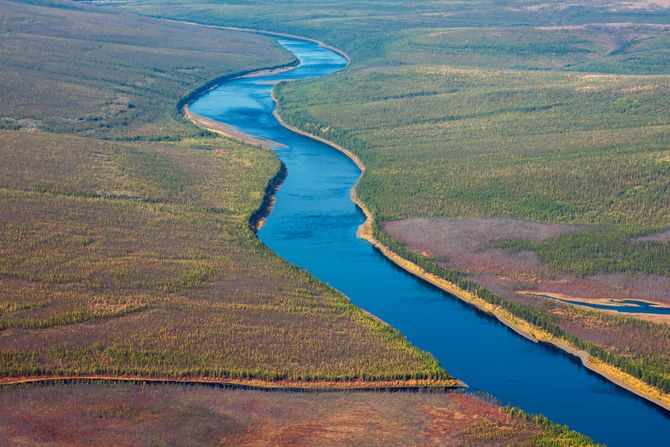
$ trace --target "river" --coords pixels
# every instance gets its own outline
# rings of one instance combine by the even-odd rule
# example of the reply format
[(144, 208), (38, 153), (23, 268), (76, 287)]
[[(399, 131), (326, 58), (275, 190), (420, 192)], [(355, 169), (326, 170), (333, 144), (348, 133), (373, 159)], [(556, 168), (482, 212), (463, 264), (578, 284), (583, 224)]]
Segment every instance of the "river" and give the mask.
[(277, 254), (291, 263), (305, 269), (349, 297), (354, 304), (374, 314), (399, 330), (415, 345), (433, 354), (448, 372), (477, 390), (482, 390), (494, 396), (504, 404), (511, 404), (532, 413), (539, 413), (611, 446), (666, 446), (670, 441), (670, 413), (615, 385), (583, 367), (577, 359), (554, 348), (529, 341), (491, 317), (398, 268), (365, 241), (356, 237), (356, 230), (365, 217), (350, 199), (350, 191), (361, 173), (355, 164), (343, 154), (322, 143), (297, 134), (282, 127), (272, 114), (274, 104), (271, 98), (273, 82), (324, 76), (346, 67), (347, 61), (342, 55), (311, 42), (279, 37), (279, 43), (297, 55), (301, 62), (299, 68), (266, 76), (231, 80), (203, 95), (190, 106), (193, 113), (232, 125), (240, 131), (282, 144), (274, 148), (288, 168), (288, 176), (277, 194), (274, 209), (257, 235)]

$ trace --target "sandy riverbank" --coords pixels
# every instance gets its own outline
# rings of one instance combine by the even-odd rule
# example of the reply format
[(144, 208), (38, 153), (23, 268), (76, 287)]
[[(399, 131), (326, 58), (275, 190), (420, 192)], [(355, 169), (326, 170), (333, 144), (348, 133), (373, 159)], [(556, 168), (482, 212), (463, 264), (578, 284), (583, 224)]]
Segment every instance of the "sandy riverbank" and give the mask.
[(198, 127), (212, 132), (222, 136), (238, 140), (248, 144), (269, 148), (274, 146), (277, 147), (285, 147), (284, 145), (270, 140), (258, 138), (240, 131), (231, 126), (224, 123), (200, 116), (192, 112), (187, 104), (182, 109), (182, 115), (188, 120)]

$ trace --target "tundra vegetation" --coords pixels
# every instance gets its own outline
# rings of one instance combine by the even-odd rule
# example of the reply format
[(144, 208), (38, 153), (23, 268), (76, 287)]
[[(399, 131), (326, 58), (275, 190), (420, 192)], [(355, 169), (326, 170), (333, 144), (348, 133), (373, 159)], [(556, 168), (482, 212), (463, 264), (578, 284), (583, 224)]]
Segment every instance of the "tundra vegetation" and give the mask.
[(270, 39), (253, 35), (164, 22), (66, 2), (35, 4), (1, 2), (4, 57), (1, 112), (10, 129), (0, 130), (0, 222), (2, 239), (0, 245), (0, 372), (3, 376), (92, 374), (132, 374), (173, 377), (190, 376), (307, 380), (449, 378), (435, 359), (411, 346), (400, 333), (351, 305), (345, 297), (273, 255), (249, 230), (249, 217), (262, 203), (264, 187), (280, 167), (277, 157), (268, 150), (247, 146), (203, 132), (180, 117), (176, 106), (183, 96), (221, 75), (293, 62), (293, 57)]
[[(302, 34), (327, 40), (351, 54), (351, 69), (327, 78), (278, 86), (281, 114), (289, 123), (347, 147), (368, 166), (358, 186), (359, 195), (376, 217), (375, 235), (400, 254), (592, 353), (666, 392), (670, 392), (670, 330), (667, 319), (598, 312), (521, 293), (525, 291), (551, 292), (584, 298), (640, 298), (670, 304), (670, 247), (666, 236), (670, 223), (670, 10), (652, 2), (584, 1), (571, 2), (521, 1), (516, 0), (460, 2), (441, 1), (340, 3), (305, 0), (251, 3), (171, 0), (158, 2), (149, 0), (116, 5), (147, 15), (197, 20), (213, 24), (234, 24)], [(474, 219), (488, 227), (466, 252), (451, 249), (455, 239), (435, 230), (431, 241), (420, 235), (429, 227), (457, 226)], [(501, 230), (498, 225), (510, 219), (520, 227), (529, 224), (570, 226), (543, 239)], [(421, 231), (411, 224), (424, 222)]]
[[(261, 203), (265, 186), (280, 167), (273, 153), (215, 136), (182, 120), (176, 106), (194, 91), (223, 76), (292, 63), (294, 59), (271, 40), (259, 36), (144, 18), (86, 3), (55, 0), (0, 1), (0, 43), (3, 59), (0, 72), (0, 376), (92, 374), (309, 380), (449, 378), (433, 357), (412, 347), (398, 332), (351, 305), (342, 295), (281, 260), (261, 244), (249, 228), (248, 220)], [(125, 406), (98, 385), (84, 388), (38, 387), (4, 388), (0, 393), (8, 423), (0, 431), (7, 444), (45, 441), (70, 445), (89, 440), (84, 422), (112, 417), (112, 424), (98, 429), (117, 430), (109, 436), (139, 436), (133, 419), (175, 421), (194, 414), (193, 425), (169, 424), (146, 429), (147, 436), (191, 436), (178, 431), (184, 427), (209, 435), (212, 420), (222, 430), (228, 427), (200, 406), (185, 403), (181, 388), (170, 388)], [(482, 436), (500, 441), (552, 445), (586, 445), (589, 441), (569, 430), (515, 411), (488, 407), (484, 419), (477, 418), (482, 401), (464, 395), (454, 415), (474, 418), (460, 439)], [(382, 396), (402, 409), (416, 405), (435, 405), (430, 396)], [(315, 407), (331, 408), (326, 394), (309, 396)], [(66, 417), (65, 427), (42, 419), (44, 415)], [(444, 432), (446, 423), (440, 418), (426, 430)], [(130, 384), (118, 398), (138, 393)], [(210, 390), (201, 390), (200, 400), (208, 402)], [(239, 393), (222, 399), (236, 400)]]
[(99, 445), (260, 446), (290, 445), (299, 447), (357, 445), (376, 447), (416, 445), (467, 446), (592, 446), (589, 440), (562, 427), (553, 425), (541, 417), (529, 417), (514, 410), (469, 395), (436, 393), (271, 393), (259, 391), (214, 389), (197, 386), (142, 386), (126, 384), (95, 385), (78, 384), (55, 387), (42, 386), (0, 391), (0, 443), (4, 445), (95, 446)]

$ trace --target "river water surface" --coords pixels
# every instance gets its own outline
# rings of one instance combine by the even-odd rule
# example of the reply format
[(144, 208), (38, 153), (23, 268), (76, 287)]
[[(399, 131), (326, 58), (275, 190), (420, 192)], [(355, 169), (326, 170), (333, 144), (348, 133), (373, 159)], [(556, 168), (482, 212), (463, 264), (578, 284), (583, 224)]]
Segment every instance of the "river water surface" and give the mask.
[(281, 38), (278, 42), (300, 57), (301, 65), (291, 71), (260, 77), (231, 80), (201, 97), (190, 106), (195, 114), (227, 123), (248, 134), (269, 139), (285, 146), (274, 148), (288, 168), (288, 177), (277, 194), (274, 208), (258, 235), (264, 243), (289, 262), (308, 270), (317, 277), (348, 296), (353, 303), (379, 317), (405, 334), (411, 343), (433, 354), (449, 373), (476, 389), (490, 393), (505, 404), (509, 403), (532, 413), (539, 413), (611, 446), (670, 446), (670, 413), (607, 381), (583, 367), (578, 360), (556, 349), (529, 341), (487, 315), (396, 267), (365, 241), (356, 237), (356, 229), (365, 219), (348, 194), (360, 175), (359, 169), (344, 155), (326, 145), (284, 129), (271, 114), (275, 106), (270, 96), (274, 81), (325, 76), (346, 66), (346, 58), (313, 42)]

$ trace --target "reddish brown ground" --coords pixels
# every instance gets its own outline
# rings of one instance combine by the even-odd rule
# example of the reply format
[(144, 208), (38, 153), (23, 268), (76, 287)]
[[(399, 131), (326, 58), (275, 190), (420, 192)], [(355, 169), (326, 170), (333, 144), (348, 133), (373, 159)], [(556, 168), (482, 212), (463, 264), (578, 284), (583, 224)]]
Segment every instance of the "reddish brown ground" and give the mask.
[(530, 437), (541, 430), (527, 421), (504, 414), (499, 407), (471, 396), (456, 394), (370, 393), (286, 393), (228, 390), (206, 387), (115, 385), (79, 385), (62, 386), (35, 386), (0, 390), (0, 445), (98, 446), (103, 445), (127, 446), (162, 445), (198, 446), (207, 445), (255, 446), (339, 446), (346, 445), (377, 446), (438, 445), (442, 446), (481, 445), (530, 445)]
[[(435, 259), (448, 268), (467, 271), (476, 281), (490, 289), (511, 299), (518, 299), (516, 292), (526, 290), (554, 293), (581, 298), (613, 298), (620, 299), (631, 298), (670, 303), (670, 278), (645, 274), (615, 274), (597, 275), (580, 278), (552, 271), (547, 264), (540, 261), (535, 253), (530, 251), (512, 252), (503, 250), (482, 248), (493, 242), (508, 239), (542, 240), (552, 238), (562, 234), (581, 231), (579, 226), (534, 223), (504, 218), (489, 218), (485, 219), (471, 218), (456, 219), (446, 218), (417, 218), (386, 223), (384, 228), (393, 237), (407, 243), (408, 247)], [(670, 231), (647, 236), (647, 240), (663, 240), (670, 237)], [(522, 298), (525, 302), (545, 299), (544, 298)]]

